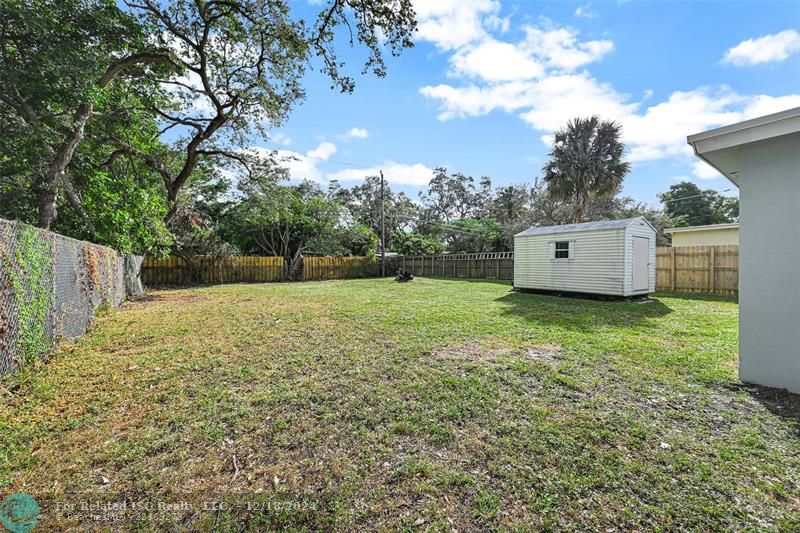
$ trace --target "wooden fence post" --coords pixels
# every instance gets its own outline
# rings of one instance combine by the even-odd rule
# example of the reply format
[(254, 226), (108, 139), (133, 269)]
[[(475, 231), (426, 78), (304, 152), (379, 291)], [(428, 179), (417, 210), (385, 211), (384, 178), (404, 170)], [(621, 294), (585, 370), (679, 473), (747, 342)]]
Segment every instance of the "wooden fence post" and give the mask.
[(715, 257), (715, 246), (711, 246), (709, 250), (710, 261), (709, 270), (709, 280), (710, 292), (713, 293), (715, 292), (716, 281), (715, 278), (716, 274)]
[(496, 279), (500, 280), (500, 259), (498, 254), (498, 257), (496, 261)]
[(675, 247), (671, 247), (671, 290), (674, 291), (676, 290), (676, 276), (677, 278), (676, 269), (676, 260)]

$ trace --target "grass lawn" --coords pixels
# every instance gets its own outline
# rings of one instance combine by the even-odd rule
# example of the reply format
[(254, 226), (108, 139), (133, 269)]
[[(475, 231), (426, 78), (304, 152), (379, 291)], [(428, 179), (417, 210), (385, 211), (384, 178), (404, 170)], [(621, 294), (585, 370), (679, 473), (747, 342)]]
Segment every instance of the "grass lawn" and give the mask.
[[(43, 505), (42, 529), (94, 525), (99, 517), (146, 529), (175, 526), (196, 529), (385, 529), (470, 530), (505, 529), (800, 528), (800, 429), (796, 396), (741, 386), (736, 380), (737, 304), (725, 298), (660, 295), (651, 303), (603, 302), (511, 293), (504, 283), (424, 279), (401, 285), (387, 279), (279, 284), (233, 285), (159, 292), (99, 318), (88, 336), (63, 346), (46, 364), (3, 380), (0, 390), (0, 493), (28, 492)], [(120, 514), (69, 512), (63, 502), (127, 503)], [(174, 504), (163, 512), (143, 511), (144, 503)]]

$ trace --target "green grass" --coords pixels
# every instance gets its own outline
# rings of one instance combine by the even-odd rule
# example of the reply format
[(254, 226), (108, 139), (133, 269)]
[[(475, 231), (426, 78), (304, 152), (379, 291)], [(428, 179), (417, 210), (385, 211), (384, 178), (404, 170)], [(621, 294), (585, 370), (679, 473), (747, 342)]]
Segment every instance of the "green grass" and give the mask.
[(120, 523), (130, 527), (235, 530), (425, 529), (434, 531), (500, 529), (751, 529), (800, 527), (800, 445), (796, 397), (742, 386), (736, 380), (737, 304), (729, 299), (663, 294), (649, 303), (593, 301), (511, 293), (504, 283), (421, 279), (405, 284), (376, 280), (226, 286), (159, 292), (100, 318), (86, 338), (62, 345), (49, 362), (5, 380), (0, 391), (0, 494), (23, 491), (33, 494), (45, 508), (44, 528), (98, 526), (90, 517), (52, 511), (54, 502), (187, 502), (191, 507), (161, 513), (127, 510)]

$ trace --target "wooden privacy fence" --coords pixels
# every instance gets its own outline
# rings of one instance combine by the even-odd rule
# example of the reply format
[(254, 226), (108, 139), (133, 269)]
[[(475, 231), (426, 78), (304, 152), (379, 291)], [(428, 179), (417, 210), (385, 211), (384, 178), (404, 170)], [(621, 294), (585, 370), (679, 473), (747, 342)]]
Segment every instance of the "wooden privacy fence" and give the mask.
[(305, 257), (303, 261), (303, 280), (343, 279), (354, 278), (375, 277), (380, 274), (380, 262), (374, 258), (358, 256), (334, 257), (326, 257)]
[(704, 292), (722, 294), (738, 294), (739, 264), (739, 255), (738, 246), (732, 245), (711, 246), (658, 247), (656, 253), (656, 285), (658, 290), (668, 290), (682, 292)]
[[(194, 257), (191, 263), (177, 256), (173, 256), (163, 259), (146, 257), (143, 262), (141, 275), (143, 283), (148, 286), (183, 285), (199, 283), (203, 284), (249, 282), (272, 282), (287, 280), (287, 271), (283, 257), (237, 256), (224, 258)], [(297, 279), (308, 280), (339, 279), (375, 276), (379, 274), (379, 263), (372, 257), (304, 257), (302, 273)]]
[(493, 252), (491, 253), (449, 254), (418, 256), (399, 256), (387, 257), (386, 266), (386, 275), (394, 275), (398, 269), (404, 269), (417, 276), (432, 276), (453, 278), (494, 279), (509, 280), (513, 279), (513, 252)]
[[(738, 294), (738, 246), (693, 246), (689, 247), (658, 247), (656, 254), (656, 290), (728, 294)], [(204, 283), (266, 282), (287, 280), (284, 260), (279, 257), (263, 257), (195, 258), (192, 265), (177, 256), (164, 259), (144, 258), (141, 275), (143, 283), (150, 286)], [(514, 252), (495, 252), (491, 253), (394, 256), (386, 258), (386, 274), (393, 277), (399, 269), (407, 270), (416, 276), (511, 280), (514, 272)], [(318, 280), (375, 277), (380, 276), (380, 261), (369, 257), (304, 257), (301, 280)]]

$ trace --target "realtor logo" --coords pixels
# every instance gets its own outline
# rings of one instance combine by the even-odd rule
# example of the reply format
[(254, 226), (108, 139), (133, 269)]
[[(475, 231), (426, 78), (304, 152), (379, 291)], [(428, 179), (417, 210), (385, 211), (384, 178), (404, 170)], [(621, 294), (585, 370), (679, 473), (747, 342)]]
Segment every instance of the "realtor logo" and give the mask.
[(22, 493), (16, 493), (10, 495), (0, 503), (0, 523), (7, 529), (13, 533), (26, 533), (32, 530), (37, 524), (41, 516), (41, 511), (39, 505), (30, 495)]

